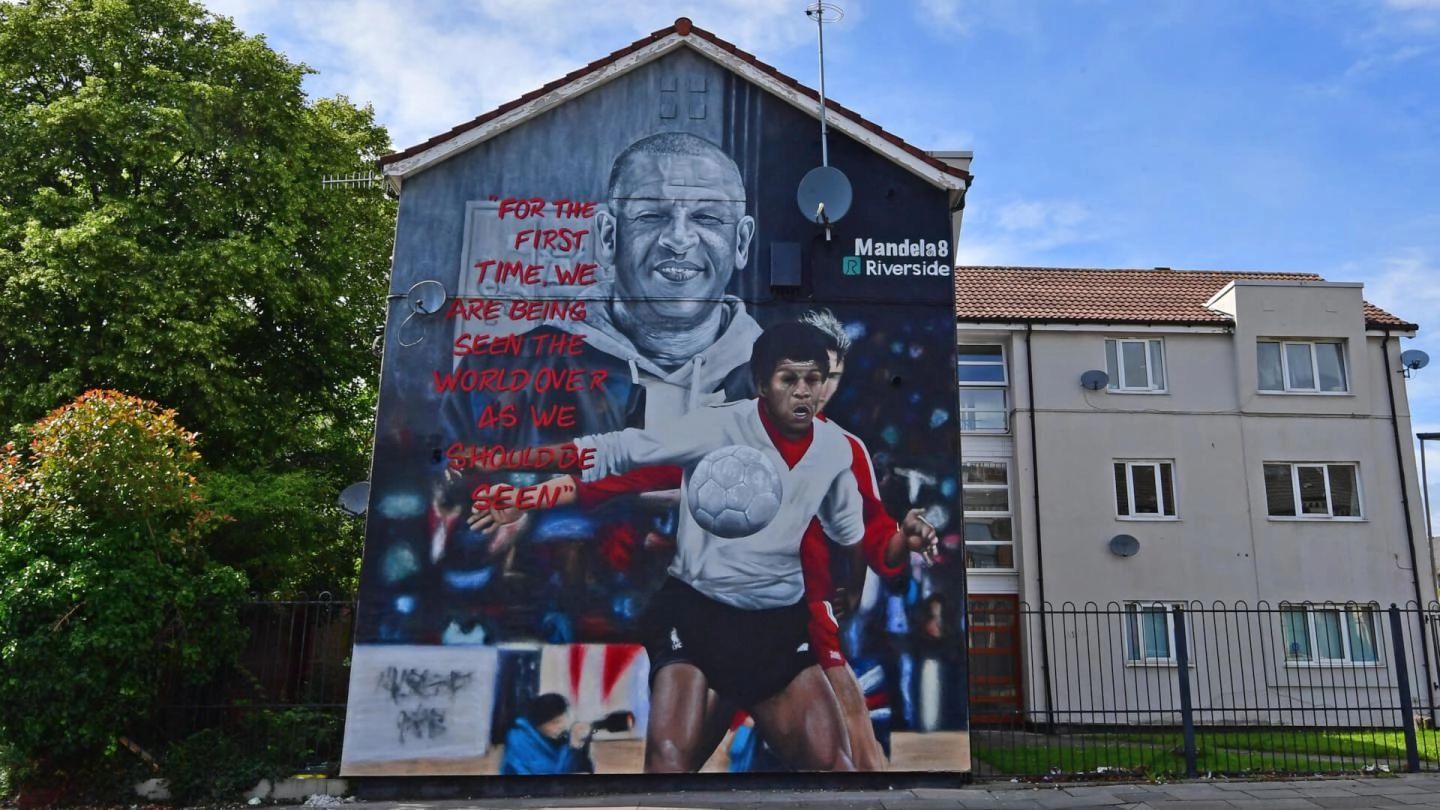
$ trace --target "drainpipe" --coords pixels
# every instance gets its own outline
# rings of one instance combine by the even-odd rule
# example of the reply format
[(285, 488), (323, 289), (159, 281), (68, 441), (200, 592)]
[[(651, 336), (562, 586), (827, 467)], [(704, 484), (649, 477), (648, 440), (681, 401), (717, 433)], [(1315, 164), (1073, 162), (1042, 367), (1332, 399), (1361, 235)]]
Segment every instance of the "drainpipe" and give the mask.
[(1032, 492), (1034, 509), (1033, 531), (1035, 540), (1037, 592), (1039, 605), (1041, 660), (1041, 670), (1043, 681), (1047, 730), (1054, 730), (1054, 712), (1047, 610), (1045, 588), (1039, 483), (1038, 440), (1036, 422), (1036, 399), (1034, 391), (1034, 372), (1032, 338), (1034, 324), (1027, 324), (1025, 340), (1026, 348), (1026, 369), (1029, 404), (1028, 408), (1031, 433)]
[[(1425, 602), (1422, 595), (1414, 529), (1408, 497), (1408, 488), (1403, 460), (1403, 454), (1394, 387), (1394, 372), (1390, 365), (1388, 346), (1390, 331), (1385, 328), (1382, 343), (1383, 366), (1386, 372), (1388, 394), (1393, 435), (1401, 493), (1401, 503), (1405, 521), (1409, 561), (1411, 566), (1415, 600), (1420, 622), (1420, 642), (1426, 687), (1427, 702), (1433, 722), (1435, 716), (1434, 685), (1431, 672), (1428, 634), (1425, 629)], [(1428, 575), (1433, 587), (1434, 571), (1429, 571)]]

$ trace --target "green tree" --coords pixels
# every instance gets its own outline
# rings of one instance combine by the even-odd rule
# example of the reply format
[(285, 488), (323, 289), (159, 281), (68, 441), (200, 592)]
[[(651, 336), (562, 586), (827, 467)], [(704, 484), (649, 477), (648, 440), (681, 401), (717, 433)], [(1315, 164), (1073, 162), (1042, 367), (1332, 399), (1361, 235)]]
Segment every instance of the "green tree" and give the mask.
[(210, 560), (201, 542), (214, 517), (205, 507), (195, 472), (200, 462), (194, 435), (176, 424), (174, 411), (114, 391), (91, 391), (31, 426), (28, 446), (6, 445), (0, 453), (0, 668), (0, 742), (26, 763), (50, 775), (88, 769), (114, 755), (120, 734), (144, 739), (167, 676), (202, 680), (233, 658), (243, 637), (235, 614), (246, 596), (243, 575)]
[(308, 100), (301, 84), (309, 71), (189, 0), (0, 0), (0, 427), (24, 425), (92, 387), (124, 390), (176, 409), (199, 434), (199, 446), (218, 476), (211, 494), (217, 509), (237, 512), (216, 538), (216, 553), (251, 572), (256, 589), (285, 588), (343, 573), (345, 555), (303, 553), (286, 564), (283, 549), (356, 548), (355, 533), (332, 503), (341, 486), (366, 477), (377, 362), (369, 347), (383, 319), (395, 204), (376, 187), (324, 187), (325, 177), (367, 172), (390, 145), (370, 110), (342, 98)]

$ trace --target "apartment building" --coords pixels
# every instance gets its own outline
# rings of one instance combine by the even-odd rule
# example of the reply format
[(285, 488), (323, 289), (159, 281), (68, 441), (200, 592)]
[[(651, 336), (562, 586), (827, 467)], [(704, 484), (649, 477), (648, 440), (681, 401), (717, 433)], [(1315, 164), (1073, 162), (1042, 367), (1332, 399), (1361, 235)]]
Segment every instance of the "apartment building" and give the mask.
[[(1174, 668), (1173, 604), (1269, 605), (1279, 612), (1274, 644), (1279, 667), (1375, 666), (1384, 656), (1373, 643), (1382, 606), (1432, 602), (1436, 591), (1412, 445), (1400, 343), (1419, 327), (1363, 301), (1362, 285), (1307, 274), (988, 267), (959, 267), (956, 278), (964, 523), (971, 629), (971, 709), (977, 723), (1042, 707), (1057, 680), (1118, 678), (1137, 667)], [(1022, 638), (1020, 612), (1091, 606), (1125, 618), (1114, 630), (1127, 636), (1114, 657), (1067, 673), (1057, 644), (1086, 644), (1083, 638)]]

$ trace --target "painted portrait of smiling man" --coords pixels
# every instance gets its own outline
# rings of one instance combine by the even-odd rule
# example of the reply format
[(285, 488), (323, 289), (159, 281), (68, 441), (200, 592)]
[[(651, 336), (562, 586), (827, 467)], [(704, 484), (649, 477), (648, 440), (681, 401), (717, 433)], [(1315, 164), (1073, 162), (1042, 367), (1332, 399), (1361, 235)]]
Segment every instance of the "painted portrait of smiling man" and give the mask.
[[(734, 160), (713, 142), (690, 133), (664, 132), (643, 137), (621, 150), (610, 166), (606, 199), (595, 215), (595, 256), (606, 280), (574, 290), (574, 302), (583, 305), (584, 318), (554, 317), (528, 332), (528, 339), (573, 336), (583, 338), (583, 350), (528, 359), (548, 368), (572, 367), (604, 383), (581, 391), (530, 392), (520, 410), (570, 408), (582, 433), (651, 425), (676, 417), (697, 407), (745, 398), (755, 393), (746, 362), (761, 328), (740, 298), (726, 291), (733, 277), (749, 264), (756, 231), (756, 220), (747, 213), (746, 189)], [(570, 437), (521, 420), (509, 428), (500, 423), (476, 430), (494, 398), (459, 391), (446, 402), (446, 419), (451, 439), (512, 445), (545, 443)], [(463, 357), (458, 370), (481, 365), (495, 367), (498, 357)]]
[(610, 178), (608, 209), (597, 215), (598, 257), (614, 266), (618, 315), (639, 345), (667, 365), (688, 359), (698, 341), (713, 339), (720, 329), (723, 312), (717, 308), (734, 273), (747, 265), (756, 222), (745, 211), (745, 190), (736, 164), (716, 146), (694, 135), (665, 133), (637, 141), (618, 157)]

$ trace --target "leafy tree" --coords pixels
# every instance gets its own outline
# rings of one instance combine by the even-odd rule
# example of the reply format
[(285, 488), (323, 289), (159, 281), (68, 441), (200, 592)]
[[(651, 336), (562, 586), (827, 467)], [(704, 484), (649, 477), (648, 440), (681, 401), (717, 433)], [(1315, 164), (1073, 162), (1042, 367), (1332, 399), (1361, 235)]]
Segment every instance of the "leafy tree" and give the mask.
[(0, 429), (27, 423), (90, 388), (114, 388), (163, 403), (183, 414), (209, 464), (223, 473), (210, 493), (218, 511), (235, 507), (234, 519), (219, 531), (216, 552), (247, 568), (257, 589), (294, 587), (344, 568), (339, 560), (317, 563), (320, 553), (285, 561), (282, 549), (353, 548), (355, 531), (332, 505), (341, 486), (366, 477), (377, 360), (369, 348), (383, 317), (395, 204), (376, 187), (324, 187), (324, 177), (368, 172), (389, 141), (370, 110), (342, 98), (308, 100), (301, 85), (308, 71), (190, 0), (0, 0)]
[(193, 434), (176, 425), (175, 414), (152, 403), (111, 391), (91, 391), (30, 427), (28, 448), (7, 444), (0, 453), (0, 660), (0, 739), (15, 755), (50, 774), (88, 767), (114, 753), (120, 734), (142, 739), (167, 675), (201, 680), (234, 657), (243, 638), (235, 612), (246, 593), (242, 574), (210, 560), (201, 543), (214, 515), (205, 508), (194, 472), (200, 463)]

